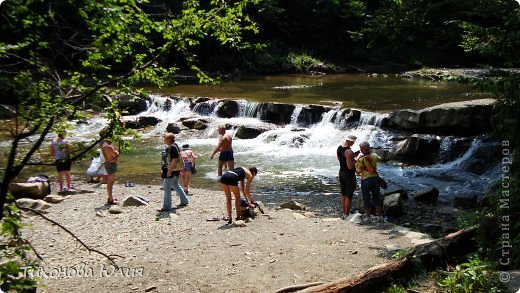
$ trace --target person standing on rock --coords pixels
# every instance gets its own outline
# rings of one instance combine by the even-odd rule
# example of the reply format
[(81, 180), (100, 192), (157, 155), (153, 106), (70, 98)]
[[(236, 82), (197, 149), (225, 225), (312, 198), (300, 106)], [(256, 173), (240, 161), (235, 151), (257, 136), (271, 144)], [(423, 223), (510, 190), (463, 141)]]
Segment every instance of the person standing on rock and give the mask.
[[(239, 220), (239, 212), (241, 208), (240, 201), (240, 191), (241, 189), (243, 195), (247, 202), (248, 206), (252, 206), (255, 203), (250, 193), (250, 188), (253, 180), (256, 176), (258, 172), (256, 167), (243, 168), (245, 167), (238, 167), (224, 173), (221, 178), (221, 188), (224, 192), (226, 197), (226, 204), (228, 225), (232, 223), (232, 216), (231, 193), (233, 193), (235, 202), (235, 207), (237, 216), (237, 220)], [(248, 183), (243, 183), (245, 179)], [(238, 184), (240, 182), (240, 190)]]
[(377, 163), (379, 159), (376, 153), (371, 152), (370, 145), (367, 141), (360, 143), (360, 150), (362, 154), (357, 160), (356, 173), (361, 176), (361, 189), (363, 198), (365, 214), (365, 219), (368, 220), (372, 213), (372, 210), (375, 206), (376, 213), (379, 221), (382, 221), (382, 211), (380, 191), (379, 180), (377, 172)]
[(234, 159), (232, 145), (232, 138), (230, 134), (226, 133), (226, 129), (224, 125), (220, 125), (218, 128), (218, 132), (221, 136), (218, 144), (214, 150), (210, 157), (212, 159), (217, 152), (220, 152), (218, 164), (218, 177), (220, 178), (222, 175), (222, 170), (224, 165), (226, 165), (227, 169), (230, 170), (234, 169)]
[(179, 182), (180, 171), (182, 168), (179, 146), (175, 143), (175, 135), (172, 133), (166, 133), (163, 139), (166, 146), (161, 155), (163, 186), (164, 199), (162, 208), (158, 212), (171, 211), (172, 205), (171, 186), (175, 189), (176, 193), (180, 198), (180, 204), (177, 206), (182, 207), (188, 205), (189, 201), (184, 191), (180, 185)]
[(115, 183), (116, 178), (116, 174), (118, 165), (119, 151), (114, 148), (110, 139), (105, 139), (101, 147), (102, 152), (102, 156), (103, 156), (105, 160), (104, 165), (106, 173), (104, 182), (105, 181), (107, 185), (107, 193), (108, 197), (107, 204), (111, 205), (115, 205), (119, 202), (113, 197), (113, 187)]
[[(72, 153), (70, 145), (65, 139), (66, 132), (59, 132), (57, 137), (52, 141), (50, 151), (51, 156), (55, 159), (55, 164), (58, 174), (59, 192), (64, 191), (69, 191), (74, 188), (71, 183), (71, 177), (70, 172), (72, 164), (72, 161), (70, 157), (71, 153)], [(66, 182), (66, 187), (64, 187), (64, 179)]]
[(189, 186), (191, 178), (192, 172), (192, 167), (195, 167), (196, 160), (196, 156), (195, 154), (190, 148), (189, 144), (185, 144), (182, 146), (182, 150), (180, 153), (181, 159), (183, 160), (184, 164), (184, 168), (180, 170), (180, 177), (182, 185), (186, 194), (190, 193), (189, 192)]
[(346, 220), (350, 214), (351, 204), (353, 195), (356, 188), (356, 175), (355, 173), (356, 169), (354, 157), (355, 157), (355, 153), (351, 149), (351, 147), (355, 142), (357, 138), (354, 134), (348, 134), (344, 142), (337, 148), (337, 158), (339, 162), (340, 167), (339, 172), (339, 178), (341, 190), (341, 196), (340, 200), (342, 209), (342, 219)]

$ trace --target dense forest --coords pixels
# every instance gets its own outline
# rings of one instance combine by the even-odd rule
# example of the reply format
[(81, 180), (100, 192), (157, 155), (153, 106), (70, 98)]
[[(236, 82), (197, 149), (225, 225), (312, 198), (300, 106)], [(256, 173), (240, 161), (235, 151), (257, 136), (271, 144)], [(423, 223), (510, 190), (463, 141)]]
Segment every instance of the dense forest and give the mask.
[[(233, 41), (241, 44), (236, 46), (220, 46), (221, 38), (209, 38), (201, 31), (186, 32), (178, 36), (185, 39), (189, 33), (190, 44), (185, 44), (179, 39), (177, 52), (161, 59), (161, 66), (174, 66), (187, 73), (194, 63), (209, 72), (230, 72), (236, 70), (248, 73), (263, 73), (305, 71), (312, 65), (321, 64), (324, 71), (345, 71), (360, 66), (376, 70), (396, 71), (424, 67), (444, 67), (517, 66), (519, 61), (494, 51), (476, 50), (471, 42), (493, 31), (493, 41), (509, 47), (512, 52), (516, 48), (506, 39), (508, 34), (516, 32), (520, 25), (515, 19), (520, 4), (513, 0), (383, 0), (379, 1), (369, 0), (249, 0), (245, 1), (226, 1), (228, 6), (239, 3), (243, 9), (238, 17), (245, 19), (242, 29), (235, 24), (224, 28), (225, 33), (241, 31), (241, 35)], [(27, 9), (44, 14), (51, 11), (52, 15), (48, 20), (34, 19), (22, 24), (11, 23), (6, 6), (12, 5), (9, 0), (2, 6), (2, 41), (15, 40), (35, 26), (42, 28), (43, 38), (49, 49), (47, 57), (53, 56), (56, 66), (72, 66), (82, 60), (89, 42), (88, 35), (89, 24), (84, 22), (77, 9), (84, 1), (27, 1), (28, 5), (18, 7), (16, 13), (23, 14)], [(194, 6), (188, 3), (197, 1), (134, 1), (140, 12), (151, 21), (161, 21), (176, 18)], [(190, 24), (197, 26), (221, 26), (231, 15), (223, 15), (218, 19), (201, 20)], [(157, 47), (163, 37), (160, 33), (150, 33), (150, 46)], [(209, 9), (212, 4), (205, 2), (199, 4), (201, 9)], [(129, 21), (121, 19), (121, 25), (133, 25)], [(185, 50), (190, 50), (190, 58), (184, 58)], [(128, 45), (144, 46), (133, 40)], [(115, 33), (125, 34), (122, 29)]]
[(221, 57), (215, 56), (210, 43), (199, 52), (205, 64), (213, 65), (215, 69), (225, 63), (223, 59), (228, 57), (227, 64), (243, 68), (247, 65), (258, 71), (278, 70), (297, 67), (300, 63), (296, 57), (305, 62), (305, 57), (320, 60), (341, 66), (365, 64), (397, 63), (409, 67), (448, 67), (489, 65), (498, 66), (514, 66), (519, 64), (506, 64), (508, 59), (494, 51), (484, 56), (467, 49), (475, 35), (487, 29), (492, 30), (497, 34), (495, 41), (507, 46), (507, 41), (500, 39), (499, 33), (504, 33), (518, 31), (519, 25), (515, 19), (519, 4), (512, 0), (499, 1), (493, 0), (437, 0), (433, 1), (421, 0), (328, 0), (320, 1), (312, 0), (294, 1), (267, 0), (261, 2), (250, 10), (251, 17), (258, 25), (259, 33), (246, 37), (251, 44), (263, 44), (256, 50), (246, 50), (235, 54), (228, 52)]

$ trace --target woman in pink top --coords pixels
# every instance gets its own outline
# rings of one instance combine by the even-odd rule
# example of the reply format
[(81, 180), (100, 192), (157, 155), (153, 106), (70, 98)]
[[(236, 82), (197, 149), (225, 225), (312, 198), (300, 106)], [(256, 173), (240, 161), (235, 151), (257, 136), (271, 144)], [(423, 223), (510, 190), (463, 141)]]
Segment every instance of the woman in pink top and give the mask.
[(192, 166), (195, 167), (196, 157), (196, 156), (192, 150), (190, 149), (189, 144), (184, 144), (182, 147), (182, 152), (181, 150), (180, 155), (184, 163), (184, 168), (180, 170), (180, 175), (181, 183), (186, 194), (188, 194), (189, 190), (189, 186), (191, 178), (192, 170), (191, 171)]

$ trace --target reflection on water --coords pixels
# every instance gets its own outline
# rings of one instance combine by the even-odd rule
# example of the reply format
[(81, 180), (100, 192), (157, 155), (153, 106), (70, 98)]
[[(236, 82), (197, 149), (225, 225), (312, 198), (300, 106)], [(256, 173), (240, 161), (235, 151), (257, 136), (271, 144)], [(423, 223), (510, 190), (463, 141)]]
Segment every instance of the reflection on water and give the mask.
[(170, 95), (200, 97), (246, 99), (250, 101), (271, 102), (279, 102), (293, 104), (319, 104), (328, 105), (340, 103), (344, 107), (356, 108), (373, 111), (383, 111), (407, 108), (414, 109), (419, 109), (442, 103), (479, 98), (484, 97), (473, 90), (469, 86), (455, 83), (444, 83), (432, 81), (403, 79), (391, 76), (387, 77), (373, 77), (364, 75), (348, 74), (334, 74), (317, 76), (303, 75), (283, 75), (246, 78), (223, 82), (217, 85), (200, 85), (196, 84), (178, 85), (173, 87), (157, 89), (149, 88), (150, 91)]

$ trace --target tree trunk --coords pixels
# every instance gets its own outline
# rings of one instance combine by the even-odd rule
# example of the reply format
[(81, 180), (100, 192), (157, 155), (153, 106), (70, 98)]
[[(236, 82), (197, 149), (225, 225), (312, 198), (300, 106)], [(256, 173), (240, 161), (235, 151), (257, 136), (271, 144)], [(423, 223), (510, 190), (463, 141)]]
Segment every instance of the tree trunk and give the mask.
[(474, 226), (467, 229), (461, 230), (434, 241), (416, 246), (411, 252), (400, 258), (371, 268), (367, 271), (354, 277), (349, 277), (321, 285), (308, 288), (299, 292), (313, 293), (324, 292), (322, 293), (339, 292), (347, 293), (379, 292), (387, 286), (391, 280), (403, 276), (408, 273), (410, 269), (414, 267), (413, 262), (416, 260), (420, 261), (427, 269), (432, 270), (444, 265), (450, 263), (452, 259), (464, 255), (477, 249), (476, 243), (473, 239), (477, 234), (478, 226)]

